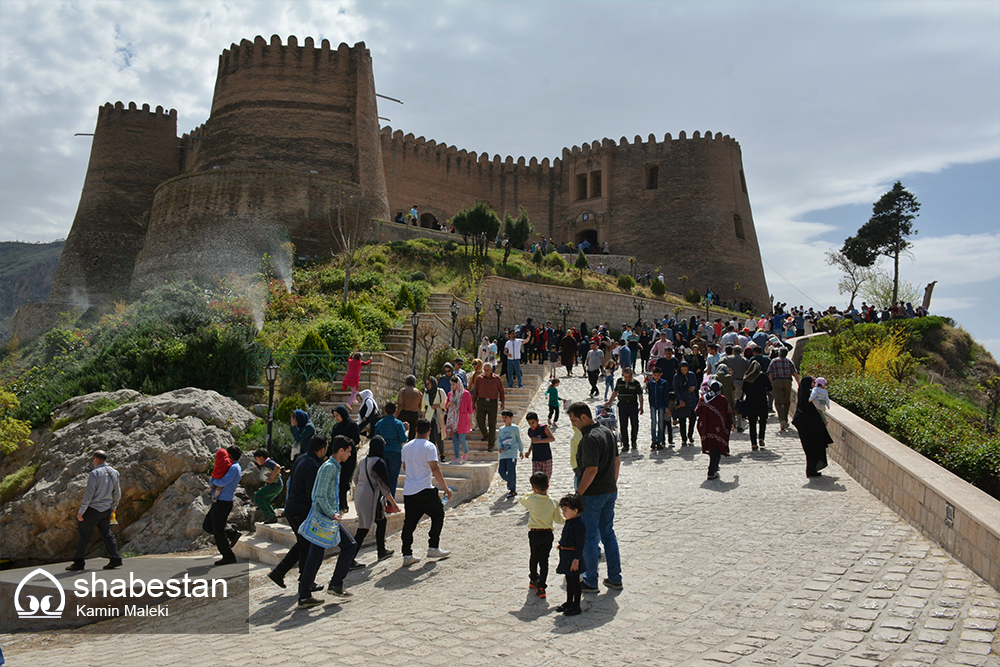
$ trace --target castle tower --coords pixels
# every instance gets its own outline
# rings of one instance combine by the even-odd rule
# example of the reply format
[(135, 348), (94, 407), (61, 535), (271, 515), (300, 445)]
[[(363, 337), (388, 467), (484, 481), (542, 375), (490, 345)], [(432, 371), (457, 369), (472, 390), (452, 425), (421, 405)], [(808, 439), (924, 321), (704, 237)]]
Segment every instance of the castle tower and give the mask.
[(58, 265), (48, 304), (61, 305), (66, 309), (107, 303), (112, 297), (124, 298), (127, 294), (136, 257), (143, 244), (155, 189), (160, 183), (179, 174), (180, 156), (176, 128), (178, 112), (157, 107), (153, 112), (147, 103), (139, 109), (133, 101), (127, 107), (121, 102), (100, 106), (92, 144), (91, 155), (77, 212)]
[(276, 35), (269, 43), (259, 36), (252, 42), (245, 40), (221, 53), (210, 119), (191, 136), (184, 137), (184, 174), (161, 185), (156, 193), (148, 234), (133, 275), (133, 288), (144, 289), (171, 277), (197, 277), (256, 267), (263, 252), (272, 252), (276, 230), (286, 229), (300, 256), (325, 257), (338, 246), (331, 225), (339, 208), (365, 218), (389, 219), (371, 57), (364, 43), (332, 49), (327, 39), (317, 48), (309, 37), (301, 47), (294, 36), (284, 46)]

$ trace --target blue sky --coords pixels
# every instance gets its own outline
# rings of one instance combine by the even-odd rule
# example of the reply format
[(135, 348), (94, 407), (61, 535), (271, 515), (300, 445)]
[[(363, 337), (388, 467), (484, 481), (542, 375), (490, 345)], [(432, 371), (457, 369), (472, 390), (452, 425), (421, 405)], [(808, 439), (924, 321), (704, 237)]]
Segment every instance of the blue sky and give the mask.
[(778, 273), (823, 305), (845, 303), (836, 291), (837, 273), (823, 264), (823, 252), (839, 245), (869, 217), (872, 203), (900, 179), (923, 203), (911, 260), (903, 261), (902, 278), (918, 285), (938, 279), (932, 310), (952, 316), (1000, 357), (1000, 221), (1000, 2), (587, 2), (425, 2), (142, 0), (37, 1), (3, 0), (0, 11), (0, 240), (52, 240), (67, 235), (76, 208), (89, 154), (89, 141), (72, 134), (93, 131), (98, 105), (119, 100), (176, 108), (182, 134), (207, 120), (219, 54), (233, 42), (272, 34), (368, 44), (379, 92), (405, 100), (405, 106), (382, 102), (379, 110), (393, 128), (490, 155), (557, 157), (563, 148), (599, 139), (712, 131), (731, 135), (740, 141), (752, 207), (770, 289), (778, 300), (809, 304)]

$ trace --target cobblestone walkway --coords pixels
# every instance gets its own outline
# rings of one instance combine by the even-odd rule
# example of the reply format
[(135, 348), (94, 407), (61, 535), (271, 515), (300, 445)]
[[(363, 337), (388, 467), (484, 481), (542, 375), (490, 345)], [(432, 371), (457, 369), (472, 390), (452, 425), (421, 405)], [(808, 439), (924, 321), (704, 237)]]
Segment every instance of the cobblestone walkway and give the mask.
[[(526, 517), (517, 501), (506, 501), (498, 479), (486, 496), (448, 512), (441, 546), (454, 550), (451, 559), (400, 568), (398, 536), (390, 541), (398, 556), (347, 578), (355, 600), (298, 612), (292, 591), (279, 591), (259, 572), (253, 578), (250, 636), (97, 635), (91, 630), (43, 639), (23, 636), (2, 638), (11, 665), (245, 665), (376, 664), (399, 665), (815, 665), (998, 665), (997, 628), (1000, 594), (886, 508), (833, 463), (820, 480), (806, 481), (802, 451), (795, 433), (779, 434), (772, 418), (765, 451), (750, 453), (746, 434), (734, 435), (733, 456), (723, 460), (720, 480), (706, 481), (707, 457), (696, 447), (649, 456), (648, 418), (641, 417), (640, 454), (623, 457), (616, 523), (623, 559), (625, 589), (584, 596), (584, 614), (567, 618), (552, 609), (564, 600), (561, 577), (551, 582), (547, 601), (528, 592)], [(554, 497), (572, 489), (567, 453), (571, 429), (564, 415), (556, 428)], [(587, 396), (586, 381), (578, 377), (562, 380), (560, 392), (571, 399)], [(519, 492), (527, 492), (530, 462), (519, 463)], [(227, 623), (205, 611), (198, 623)], [(545, 415), (544, 395), (538, 395), (533, 408)], [(318, 580), (329, 576), (334, 564), (326, 562)], [(427, 525), (418, 528), (416, 546), (422, 545)], [(360, 559), (371, 563), (375, 556), (365, 551)]]

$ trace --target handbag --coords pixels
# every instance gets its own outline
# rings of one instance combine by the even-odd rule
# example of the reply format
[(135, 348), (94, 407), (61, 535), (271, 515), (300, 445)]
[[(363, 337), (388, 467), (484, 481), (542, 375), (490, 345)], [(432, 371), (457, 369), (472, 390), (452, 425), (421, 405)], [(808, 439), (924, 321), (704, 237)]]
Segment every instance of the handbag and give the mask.
[(298, 533), (312, 544), (325, 548), (330, 548), (339, 544), (340, 540), (340, 523), (336, 520), (323, 514), (317, 510), (316, 499), (316, 486), (314, 485), (312, 496), (312, 505), (305, 519), (299, 527)]

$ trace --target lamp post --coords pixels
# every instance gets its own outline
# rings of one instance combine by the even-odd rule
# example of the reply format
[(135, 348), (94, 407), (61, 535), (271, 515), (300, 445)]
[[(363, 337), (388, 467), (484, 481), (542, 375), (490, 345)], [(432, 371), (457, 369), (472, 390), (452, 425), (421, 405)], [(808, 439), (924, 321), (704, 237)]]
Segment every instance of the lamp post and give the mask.
[(412, 362), (412, 371), (415, 376), (416, 374), (416, 363), (415, 359), (417, 343), (417, 330), (420, 317), (415, 308), (411, 316), (413, 331)]
[(476, 314), (476, 340), (478, 340), (481, 332), (480, 327), (480, 316), (482, 309), (483, 305), (480, 299), (477, 297), (474, 303), (475, 310)]
[(564, 334), (566, 331), (567, 316), (572, 312), (571, 307), (567, 304), (558, 303), (558, 311), (562, 314), (563, 322), (563, 328)]
[(495, 310), (497, 315), (497, 338), (499, 339), (501, 332), (501, 317), (503, 310), (503, 305), (497, 300), (494, 305)]
[(449, 307), (452, 323), (451, 347), (455, 348), (456, 324), (457, 318), (459, 311), (459, 307), (456, 300), (453, 298)]
[(268, 395), (268, 420), (267, 418), (268, 451), (272, 451), (272, 435), (273, 413), (273, 408), (274, 386), (277, 378), (278, 366), (273, 362), (273, 353), (269, 355), (269, 361), (264, 368), (265, 376), (268, 383), (269, 390)]
[(642, 317), (642, 312), (645, 307), (645, 303), (637, 299), (633, 299), (633, 306), (636, 310), (638, 314), (638, 320), (641, 325)]

